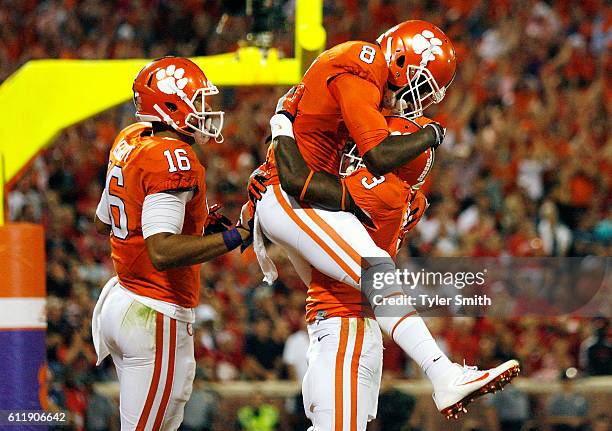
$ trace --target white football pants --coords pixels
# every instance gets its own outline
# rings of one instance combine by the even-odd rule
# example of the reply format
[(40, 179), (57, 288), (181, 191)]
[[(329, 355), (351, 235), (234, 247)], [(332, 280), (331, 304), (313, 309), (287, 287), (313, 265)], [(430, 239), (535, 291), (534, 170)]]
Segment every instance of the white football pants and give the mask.
[[(297, 256), (327, 276), (350, 285), (356, 288), (360, 287), (361, 257), (389, 257), (388, 253), (376, 245), (361, 222), (351, 212), (329, 211), (299, 203), (293, 198), (285, 193), (279, 185), (268, 187), (256, 207), (258, 221), (263, 234), (272, 242), (284, 248), (294, 262)], [(296, 268), (307, 285), (309, 284), (309, 276), (300, 269)]]
[(102, 305), (99, 309), (99, 332), (98, 336), (110, 353), (116, 369), (120, 385), (120, 402), (121, 430), (176, 430), (182, 422), (185, 404), (191, 395), (196, 366), (194, 355), (193, 329), (191, 324), (173, 319), (136, 301), (117, 284), (113, 286), (105, 286), (110, 290), (101, 294)]
[(365, 431), (368, 422), (376, 417), (378, 399), (382, 370), (383, 348), (381, 332), (376, 320), (365, 318), (345, 318), (335, 317), (311, 323), (308, 327), (310, 342), (308, 353), (308, 369), (303, 381), (302, 388), (305, 413), (314, 425), (308, 431)]

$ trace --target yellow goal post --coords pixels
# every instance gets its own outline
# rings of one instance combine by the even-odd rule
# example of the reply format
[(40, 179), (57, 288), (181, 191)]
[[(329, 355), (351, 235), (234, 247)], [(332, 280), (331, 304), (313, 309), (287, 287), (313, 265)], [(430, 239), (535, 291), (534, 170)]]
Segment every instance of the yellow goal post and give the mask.
[[(0, 114), (3, 124), (0, 130), (0, 226), (4, 223), (5, 196), (6, 186), (16, 179), (34, 157), (43, 149), (64, 129), (130, 99), (132, 81), (136, 74), (150, 60), (142, 59), (110, 60), (68, 60), (47, 59), (29, 61), (0, 85)], [(273, 48), (265, 52), (255, 47), (245, 47), (231, 53), (193, 58), (216, 86), (291, 85), (297, 83), (314, 57), (324, 49), (326, 36), (323, 26), (323, 0), (297, 0), (295, 20), (295, 58), (280, 58), (277, 50)]]

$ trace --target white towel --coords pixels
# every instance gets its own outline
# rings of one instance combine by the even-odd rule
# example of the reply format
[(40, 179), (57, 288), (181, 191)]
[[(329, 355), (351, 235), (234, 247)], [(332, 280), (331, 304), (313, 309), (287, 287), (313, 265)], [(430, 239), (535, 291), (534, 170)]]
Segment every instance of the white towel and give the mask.
[(92, 319), (92, 337), (94, 346), (98, 359), (96, 365), (99, 365), (110, 353), (108, 346), (104, 342), (101, 335), (101, 310), (108, 295), (111, 291), (118, 283), (118, 277), (114, 276), (106, 283), (101, 292), (94, 309)]
[(267, 253), (265, 246), (258, 215), (256, 211), (254, 217), (253, 240), (253, 245), (254, 251), (261, 269), (264, 275), (263, 281), (270, 285), (278, 278), (278, 272), (274, 263)]

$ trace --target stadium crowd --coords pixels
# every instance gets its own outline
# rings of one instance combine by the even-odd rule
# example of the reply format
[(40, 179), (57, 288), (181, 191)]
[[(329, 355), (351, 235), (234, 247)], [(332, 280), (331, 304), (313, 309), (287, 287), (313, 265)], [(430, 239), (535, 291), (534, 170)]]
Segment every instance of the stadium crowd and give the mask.
[[(611, 75), (612, 10), (603, 1), (449, 0), (407, 2), (388, 0), (325, 1), (325, 24), (329, 46), (351, 39), (373, 40), (384, 29), (409, 18), (430, 20), (445, 30), (454, 42), (458, 56), (458, 73), (444, 102), (428, 113), (449, 128), (426, 187), (431, 206), (402, 253), (402, 260), (410, 256), (610, 256), (612, 251), (612, 140), (609, 120), (612, 108)], [(92, 221), (102, 188), (108, 150), (118, 130), (134, 120), (132, 103), (125, 104), (65, 130), (11, 187), (8, 201), (10, 220), (43, 223), (46, 234), (48, 309), (49, 398), (52, 405), (73, 411), (87, 429), (105, 429), (114, 406), (91, 390), (94, 382), (113, 379), (111, 361), (96, 369), (89, 322), (100, 287), (112, 275), (108, 239), (96, 234)], [(220, 53), (236, 49), (249, 31), (249, 18), (244, 17), (239, 1), (95, 0), (3, 0), (0, 4), (0, 83), (28, 60), (43, 58), (152, 58), (168, 54), (188, 56)], [(234, 252), (203, 266), (201, 303), (196, 326), (197, 387), (203, 381), (297, 379), (303, 375), (306, 340), (303, 321), (305, 290), (293, 272), (281, 264), (281, 280), (272, 287), (262, 285), (260, 271), (252, 255)], [(517, 319), (433, 318), (427, 323), (454, 360), (482, 366), (512, 357), (520, 359), (524, 375), (555, 381), (567, 367), (578, 367), (580, 374), (612, 374), (608, 320), (576, 316), (532, 317)], [(286, 88), (222, 88), (217, 101), (226, 112), (225, 143), (204, 146), (201, 156), (207, 169), (208, 201), (222, 203), (226, 214), (236, 216), (245, 196), (246, 179), (265, 154), (263, 143), (274, 102)], [(283, 25), (275, 26), (275, 44), (291, 57), (293, 1), (267, 1)], [(416, 369), (392, 343), (386, 343), (385, 370), (397, 377), (418, 377)]]

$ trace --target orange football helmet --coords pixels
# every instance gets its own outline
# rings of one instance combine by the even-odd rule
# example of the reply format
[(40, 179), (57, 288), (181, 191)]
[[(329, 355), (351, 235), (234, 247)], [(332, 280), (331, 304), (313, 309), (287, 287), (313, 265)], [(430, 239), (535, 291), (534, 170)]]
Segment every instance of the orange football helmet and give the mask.
[[(433, 165), (435, 156), (435, 152), (433, 148), (429, 148), (417, 157), (394, 172), (400, 179), (408, 184), (414, 189), (418, 189), (423, 184)], [(398, 116), (389, 116), (385, 118), (391, 135), (410, 134), (420, 130), (427, 123), (432, 121), (422, 116), (416, 121)], [(356, 145), (351, 143), (347, 152), (342, 155), (340, 166), (340, 175), (345, 176), (349, 175), (356, 170), (365, 166), (357, 151)]]
[[(184, 58), (168, 56), (157, 59), (146, 65), (138, 74), (133, 82), (134, 102), (136, 109), (136, 115), (141, 121), (162, 122), (169, 125), (177, 131), (192, 137), (198, 131), (206, 136), (215, 138), (218, 143), (223, 140), (221, 133), (224, 115), (223, 111), (207, 111), (206, 96), (211, 96), (219, 93), (218, 89), (209, 81), (202, 70), (191, 60)], [(201, 98), (200, 108), (196, 107), (197, 98)]]
[(388, 84), (390, 93), (385, 97), (387, 106), (392, 109), (394, 113), (409, 118), (413, 118), (423, 115), (423, 111), (432, 104), (440, 102), (444, 97), (447, 89), (454, 77), (456, 69), (456, 57), (454, 48), (452, 43), (445, 33), (433, 24), (418, 20), (408, 20), (390, 29), (379, 37), (377, 41), (385, 56), (389, 70)]
[[(418, 189), (423, 184), (433, 165), (435, 157), (435, 150), (430, 147), (414, 159), (406, 164), (397, 169), (396, 173), (401, 180), (412, 186), (413, 189)], [(421, 116), (417, 121), (398, 116), (386, 117), (389, 130), (392, 135), (407, 134), (411, 134), (421, 129), (426, 123), (432, 121)]]

